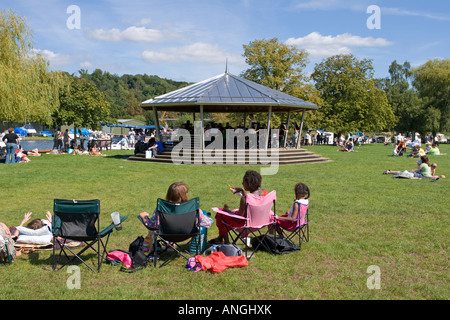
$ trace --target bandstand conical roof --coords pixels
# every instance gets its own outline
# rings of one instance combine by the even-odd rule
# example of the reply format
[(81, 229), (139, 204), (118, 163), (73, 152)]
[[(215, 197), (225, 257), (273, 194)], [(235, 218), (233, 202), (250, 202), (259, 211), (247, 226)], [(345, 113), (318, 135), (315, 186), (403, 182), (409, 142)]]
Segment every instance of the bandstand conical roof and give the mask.
[(145, 101), (141, 103), (141, 107), (145, 109), (151, 109), (155, 107), (159, 110), (165, 111), (188, 112), (199, 112), (199, 106), (203, 106), (203, 111), (213, 113), (224, 113), (247, 112), (252, 113), (263, 112), (267, 112), (269, 106), (272, 106), (272, 112), (296, 112), (306, 110), (313, 110), (318, 109), (317, 105), (261, 85), (243, 78), (225, 72), (225, 73), (211, 78)]

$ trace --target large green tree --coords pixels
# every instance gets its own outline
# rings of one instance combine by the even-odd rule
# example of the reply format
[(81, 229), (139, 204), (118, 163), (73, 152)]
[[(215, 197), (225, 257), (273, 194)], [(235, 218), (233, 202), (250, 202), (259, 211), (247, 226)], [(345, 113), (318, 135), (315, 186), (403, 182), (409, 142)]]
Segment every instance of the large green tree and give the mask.
[(26, 19), (15, 14), (13, 10), (0, 11), (0, 121), (17, 122), (37, 121), (47, 124), (52, 123), (51, 114), (59, 105), (58, 92), (63, 83), (64, 78), (61, 72), (50, 72), (48, 62), (33, 50), (32, 39), (32, 33), (27, 24)]
[(428, 61), (424, 64), (413, 70), (414, 74), (413, 85), (416, 89), (423, 100), (423, 105), (424, 109), (421, 133), (432, 132), (434, 135), (437, 132), (450, 133), (450, 59), (435, 59)]
[(67, 76), (69, 79), (70, 85), (61, 89), (59, 98), (60, 100), (60, 107), (53, 113), (54, 123), (55, 126), (61, 126), (62, 124), (73, 125), (75, 129), (85, 127), (94, 129), (100, 129), (101, 127), (100, 123), (102, 122), (106, 123), (115, 121), (110, 118), (110, 106), (104, 94), (96, 87), (94, 83), (89, 80), (82, 78)]
[(397, 63), (397, 61), (393, 61), (389, 68), (389, 72), (390, 76), (384, 79), (379, 79), (377, 86), (386, 92), (386, 95), (390, 104), (393, 108), (395, 114), (398, 118), (398, 122), (395, 128), (396, 132), (408, 133), (411, 132), (418, 132), (423, 122), (423, 114), (422, 101), (417, 92), (410, 84), (413, 74), (410, 63), (406, 61), (402, 64)]
[[(283, 44), (276, 38), (270, 39), (263, 39), (251, 41), (248, 45), (243, 45), (245, 61), (250, 67), (241, 74), (242, 77), (278, 91), (312, 102), (320, 106), (321, 102), (318, 92), (310, 81), (310, 77), (306, 74), (305, 69), (308, 62), (308, 53), (304, 50), (299, 49), (294, 46)], [(284, 117), (281, 115), (273, 115), (272, 120), (272, 125), (277, 126), (282, 122)], [(263, 121), (267, 118), (266, 114), (257, 115), (258, 120)], [(300, 115), (293, 115), (293, 121), (300, 121)], [(309, 116), (306, 121), (310, 120)]]
[(336, 55), (323, 60), (323, 61), (315, 66), (312, 78), (315, 82), (316, 87), (319, 91), (323, 102), (322, 108), (318, 111), (321, 113), (321, 123), (323, 128), (339, 134), (355, 131), (372, 131), (391, 130), (396, 122), (396, 118), (391, 107), (388, 102), (385, 92), (375, 86), (375, 82), (373, 78), (373, 69), (371, 60), (365, 59), (359, 60), (350, 54), (348, 55)]

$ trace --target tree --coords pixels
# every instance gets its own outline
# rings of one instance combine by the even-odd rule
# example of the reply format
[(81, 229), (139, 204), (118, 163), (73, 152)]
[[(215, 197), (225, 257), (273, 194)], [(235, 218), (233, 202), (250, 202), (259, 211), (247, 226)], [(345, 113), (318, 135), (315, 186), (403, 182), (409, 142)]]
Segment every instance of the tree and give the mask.
[(4, 11), (0, 10), (0, 121), (17, 122), (37, 121), (47, 124), (51, 124), (51, 114), (59, 105), (58, 92), (63, 83), (64, 78), (61, 72), (49, 72), (48, 62), (40, 55), (35, 53), (33, 49), (31, 31), (27, 25), (25, 18), (19, 17), (12, 10)]
[[(243, 45), (245, 61), (250, 67), (240, 75), (247, 79), (273, 89), (314, 103), (320, 106), (321, 103), (319, 95), (313, 84), (309, 83), (310, 79), (304, 72), (306, 66), (308, 61), (308, 53), (304, 50), (298, 49), (294, 46), (287, 45), (279, 42), (277, 38), (268, 39), (254, 40), (247, 45)], [(283, 119), (278, 115), (273, 115), (272, 120), (272, 124), (276, 126), (280, 125)], [(257, 115), (257, 121), (263, 121), (266, 119), (266, 115)], [(293, 115), (293, 121), (299, 120), (300, 115)]]
[(163, 79), (157, 76), (141, 75), (131, 75), (125, 74), (119, 77), (108, 72), (97, 69), (90, 75), (84, 68), (78, 71), (81, 78), (92, 80), (99, 90), (104, 93), (110, 104), (111, 108), (110, 116), (115, 119), (130, 117), (136, 117), (143, 118), (147, 121), (154, 118), (151, 111), (150, 115), (140, 107), (140, 103), (143, 101), (188, 85), (189, 83)]
[(398, 122), (395, 128), (396, 131), (406, 133), (419, 131), (423, 121), (423, 114), (422, 101), (419, 97), (418, 93), (412, 88), (410, 84), (413, 74), (411, 66), (409, 62), (404, 62), (403, 65), (397, 63), (397, 61), (393, 61), (389, 68), (390, 77), (378, 80), (377, 87), (385, 91), (389, 103), (393, 108), (394, 113), (398, 118)]
[(436, 59), (427, 61), (426, 63), (413, 70), (414, 74), (413, 85), (417, 90), (424, 103), (424, 112), (423, 117), (424, 121), (422, 131), (421, 133), (432, 131), (434, 136), (438, 131), (448, 133), (450, 129), (450, 59), (444, 59), (442, 60)]
[(323, 128), (340, 134), (355, 131), (369, 131), (388, 130), (392, 129), (396, 122), (396, 118), (391, 107), (388, 102), (384, 91), (375, 87), (375, 82), (373, 78), (373, 69), (371, 60), (365, 59), (359, 60), (351, 55), (337, 55), (327, 58), (315, 66), (314, 71), (311, 77), (315, 82), (315, 86), (319, 90), (323, 103), (322, 107), (319, 111), (322, 125)]
[(95, 130), (101, 128), (100, 122), (104, 122), (108, 123), (114, 121), (109, 117), (110, 111), (110, 106), (104, 94), (89, 80), (83, 78), (71, 77), (73, 78), (68, 80), (71, 82), (69, 86), (61, 90), (59, 98), (60, 100), (60, 108), (54, 112), (53, 117), (56, 126), (60, 126), (63, 124), (70, 125), (74, 125), (75, 133), (77, 128), (87, 127)]
[(285, 44), (279, 43), (277, 38), (267, 40), (263, 39), (250, 42), (249, 45), (243, 45), (245, 61), (251, 67), (241, 74), (245, 78), (270, 88), (290, 94), (295, 93), (296, 89), (304, 83), (306, 79), (303, 71), (307, 63), (307, 52)]

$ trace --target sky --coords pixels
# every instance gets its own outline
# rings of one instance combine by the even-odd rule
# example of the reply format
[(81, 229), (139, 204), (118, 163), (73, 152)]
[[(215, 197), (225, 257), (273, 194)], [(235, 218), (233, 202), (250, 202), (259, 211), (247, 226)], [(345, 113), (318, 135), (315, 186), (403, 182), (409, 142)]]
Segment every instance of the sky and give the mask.
[(450, 1), (444, 0), (210, 0), (46, 0), (0, 0), (0, 10), (12, 8), (17, 15), (25, 17), (33, 33), (33, 49), (48, 59), (51, 70), (61, 70), (77, 75), (79, 70), (83, 69), (91, 73), (96, 69), (119, 75), (128, 74), (147, 74), (178, 81), (198, 82), (224, 73), (227, 65), (230, 73), (238, 75), (248, 67), (243, 56), (243, 46), (255, 40), (277, 38), (281, 42), (307, 51), (309, 61), (304, 73), (310, 74), (316, 65), (328, 57), (338, 54), (352, 54), (359, 59), (372, 59), (375, 78), (387, 78), (389, 65), (395, 60), (399, 63), (408, 62), (415, 68), (432, 59), (448, 59), (450, 50)]

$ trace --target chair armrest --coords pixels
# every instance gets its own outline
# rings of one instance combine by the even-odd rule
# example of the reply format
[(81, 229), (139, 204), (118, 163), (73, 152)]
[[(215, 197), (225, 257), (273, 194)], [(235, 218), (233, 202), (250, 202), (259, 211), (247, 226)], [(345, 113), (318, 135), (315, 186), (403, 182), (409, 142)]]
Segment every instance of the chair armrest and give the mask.
[(141, 218), (142, 217), (138, 215), (137, 217), (140, 222), (149, 230), (154, 231), (159, 230), (159, 228), (151, 228), (145, 224), (144, 220)]
[[(115, 225), (116, 224), (112, 223), (104, 229), (99, 233), (102, 236), (104, 236), (113, 231), (113, 229)], [(127, 218), (127, 216), (120, 216), (120, 223), (124, 222)]]
[(222, 210), (222, 209), (215, 207), (213, 207), (212, 210), (216, 212), (224, 215), (229, 216), (233, 218), (245, 220), (249, 220), (247, 219), (249, 218), (241, 216), (236, 214), (227, 212)]

